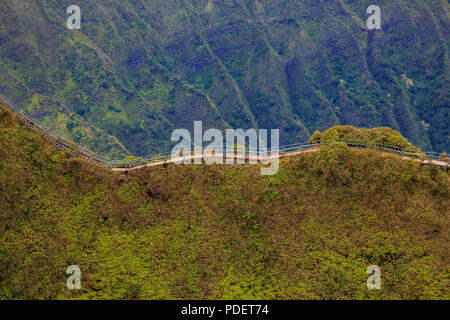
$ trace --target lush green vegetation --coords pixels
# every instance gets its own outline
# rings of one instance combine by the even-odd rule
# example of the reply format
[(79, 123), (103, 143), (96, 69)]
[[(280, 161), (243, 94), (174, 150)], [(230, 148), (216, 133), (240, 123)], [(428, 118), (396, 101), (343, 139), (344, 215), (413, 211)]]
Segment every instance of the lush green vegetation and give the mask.
[(392, 147), (396, 149), (413, 151), (418, 149), (398, 132), (388, 127), (370, 128), (372, 129), (364, 128), (357, 128), (353, 126), (335, 126), (325, 130), (322, 134), (320, 131), (316, 131), (309, 139), (310, 143), (331, 143), (337, 141), (359, 141), (364, 144), (369, 145), (380, 145)]
[[(449, 299), (450, 272), (449, 237), (450, 182), (448, 172), (434, 167), (421, 167), (418, 163), (369, 150), (355, 150), (337, 143), (318, 152), (283, 160), (278, 174), (272, 177), (260, 176), (258, 166), (179, 166), (157, 167), (125, 174), (114, 174), (58, 152), (30, 131), (23, 128), (6, 112), (0, 112), (0, 298), (51, 299), (73, 298), (138, 299), (220, 298), (231, 299), (349, 299)], [(66, 287), (66, 267), (77, 264), (82, 269), (82, 290), (70, 292)], [(366, 289), (367, 267), (374, 264), (380, 266), (382, 274), (382, 290)]]
[(194, 120), (203, 120), (206, 127), (222, 128), (280, 128), (281, 144), (303, 142), (316, 130), (324, 130), (334, 125), (347, 124), (363, 127), (389, 126), (400, 132), (422, 150), (448, 151), (450, 147), (448, 124), (449, 118), (449, 5), (447, 0), (417, 0), (376, 1), (382, 11), (382, 30), (368, 32), (365, 26), (367, 8), (374, 1), (258, 0), (221, 1), (203, 0), (128, 0), (78, 1), (82, 11), (82, 27), (80, 31), (68, 31), (65, 25), (67, 2), (56, 0), (27, 1), (23, 0), (10, 0), (0, 2), (0, 91), (54, 130), (99, 154), (117, 159), (131, 155), (145, 156), (170, 150), (170, 134), (174, 128), (192, 129)]

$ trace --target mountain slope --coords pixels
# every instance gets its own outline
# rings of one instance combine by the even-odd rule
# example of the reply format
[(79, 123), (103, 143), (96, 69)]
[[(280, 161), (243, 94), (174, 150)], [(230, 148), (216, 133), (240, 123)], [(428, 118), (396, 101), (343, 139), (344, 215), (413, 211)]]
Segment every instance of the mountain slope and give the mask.
[[(23, 128), (5, 111), (0, 112), (0, 299), (42, 299), (59, 298), (147, 299), (206, 298), (245, 299), (329, 299), (344, 298), (367, 299), (449, 299), (449, 207), (449, 173), (435, 167), (422, 167), (415, 162), (366, 150), (355, 150), (335, 144), (318, 152), (282, 161), (279, 173), (274, 177), (260, 176), (258, 166), (179, 166), (157, 167), (123, 175), (115, 174), (72, 158), (54, 149), (31, 131)], [(366, 290), (366, 268), (371, 265), (379, 265), (382, 273), (382, 290)], [(69, 265), (79, 265), (82, 273), (81, 291), (71, 291), (66, 288), (66, 270)]]
[(448, 124), (449, 116), (449, 62), (448, 53), (449, 9), (448, 0), (414, 1), (399, 0), (379, 2), (382, 12), (382, 30), (369, 32), (365, 26), (367, 7), (373, 2), (345, 0), (330, 1), (208, 0), (126, 0), (78, 1), (82, 11), (82, 29), (69, 31), (65, 26), (67, 1), (46, 0), (40, 1), (11, 0), (0, 3), (0, 92), (63, 135), (103, 155), (115, 158), (132, 154), (142, 156), (170, 149), (170, 133), (175, 128), (192, 129), (194, 120), (204, 120), (205, 127), (226, 128), (280, 128), (282, 144), (305, 140), (316, 130), (322, 130), (337, 124), (348, 124), (367, 127), (389, 126), (401, 132), (422, 149), (441, 151), (450, 149)]

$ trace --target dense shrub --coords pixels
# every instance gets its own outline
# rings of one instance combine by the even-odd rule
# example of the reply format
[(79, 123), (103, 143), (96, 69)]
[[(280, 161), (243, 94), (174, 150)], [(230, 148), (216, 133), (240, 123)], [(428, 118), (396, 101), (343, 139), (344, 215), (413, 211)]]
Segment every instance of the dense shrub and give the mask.
[(310, 143), (329, 143), (338, 140), (354, 140), (361, 141), (365, 144), (371, 145), (375, 145), (379, 144), (383, 145), (392, 146), (399, 149), (406, 149), (418, 151), (416, 147), (399, 133), (399, 132), (387, 127), (371, 128), (373, 129), (363, 128), (359, 128), (348, 125), (343, 125), (341, 126), (335, 126), (328, 129), (322, 133), (317, 131), (309, 138)]

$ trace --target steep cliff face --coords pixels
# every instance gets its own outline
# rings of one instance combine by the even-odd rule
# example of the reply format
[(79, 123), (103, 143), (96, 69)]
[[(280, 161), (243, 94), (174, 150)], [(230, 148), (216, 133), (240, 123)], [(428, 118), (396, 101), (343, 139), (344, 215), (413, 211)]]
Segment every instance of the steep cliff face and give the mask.
[(382, 30), (368, 31), (366, 26), (367, 8), (374, 1), (260, 0), (125, 0), (79, 1), (82, 13), (82, 30), (68, 30), (65, 25), (69, 1), (25, 1), (14, 0), (0, 3), (0, 93), (7, 95), (30, 113), (68, 137), (102, 154), (117, 157), (131, 153), (140, 156), (159, 151), (167, 151), (170, 146), (170, 133), (175, 128), (191, 128), (194, 120), (203, 120), (206, 127), (227, 128), (280, 128), (282, 144), (306, 139), (315, 130), (322, 130), (338, 123), (369, 127), (388, 126), (400, 131), (418, 146), (439, 151), (450, 148), (448, 125), (449, 113), (449, 62), (448, 58), (449, 6), (447, 1), (379, 1), (382, 17)]

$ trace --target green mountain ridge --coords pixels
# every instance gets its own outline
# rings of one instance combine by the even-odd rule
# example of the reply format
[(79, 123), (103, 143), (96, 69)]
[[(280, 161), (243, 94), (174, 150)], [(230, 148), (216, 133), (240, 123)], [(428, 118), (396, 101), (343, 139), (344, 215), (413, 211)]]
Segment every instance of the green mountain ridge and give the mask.
[[(450, 269), (449, 243), (450, 183), (448, 171), (371, 150), (356, 150), (336, 143), (317, 152), (281, 161), (278, 175), (261, 177), (258, 166), (186, 165), (149, 168), (125, 174), (113, 173), (59, 151), (29, 129), (23, 128), (8, 111), (0, 111), (0, 299), (449, 299)], [(385, 129), (365, 130), (344, 127), (341, 133), (367, 136), (376, 141), (385, 138), (410, 145), (400, 134)], [(377, 264), (381, 270), (381, 290), (367, 290), (367, 267)], [(81, 270), (81, 290), (68, 290), (66, 268), (76, 264)], [(322, 139), (334, 136), (339, 127), (323, 132)]]
[(65, 25), (69, 1), (44, 0), (40, 1), (11, 0), (0, 3), (0, 92), (42, 122), (62, 135), (103, 156), (118, 158), (130, 155), (143, 156), (171, 150), (170, 134), (176, 128), (192, 129), (194, 120), (203, 120), (205, 127), (224, 128), (280, 128), (281, 144), (305, 141), (316, 129), (321, 131), (338, 124), (349, 124), (362, 127), (389, 126), (399, 131), (423, 150), (449, 151), (449, 63), (448, 54), (449, 8), (448, 1), (378, 1), (382, 11), (382, 30), (368, 31), (365, 25), (369, 1), (338, 0), (334, 1), (292, 0), (277, 2), (266, 0), (123, 0), (79, 1), (82, 13), (82, 30), (68, 30)]

